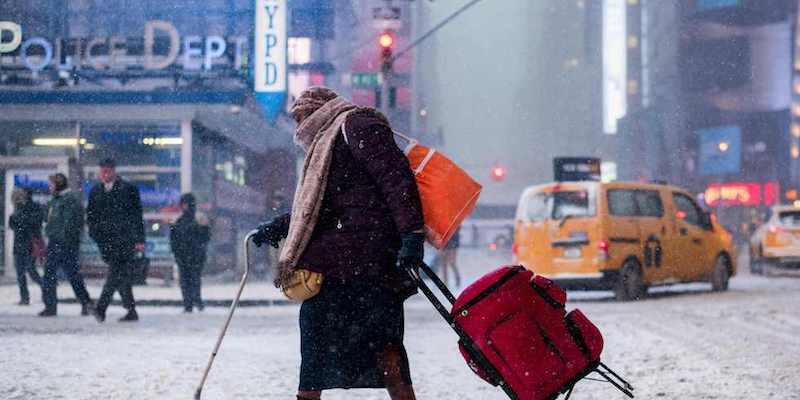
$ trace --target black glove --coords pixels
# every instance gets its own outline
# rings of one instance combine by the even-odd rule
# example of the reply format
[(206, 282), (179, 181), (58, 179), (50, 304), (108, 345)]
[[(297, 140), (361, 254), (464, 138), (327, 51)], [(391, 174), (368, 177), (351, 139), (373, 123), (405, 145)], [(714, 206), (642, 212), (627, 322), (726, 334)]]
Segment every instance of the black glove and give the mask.
[(403, 271), (411, 268), (418, 268), (423, 263), (424, 253), (424, 245), (425, 235), (422, 233), (413, 232), (411, 233), (406, 233), (401, 235), (402, 246), (398, 254), (398, 262), (399, 266)]
[(279, 242), (288, 235), (289, 225), (289, 214), (279, 217), (278, 217), (267, 223), (263, 223), (256, 228), (258, 232), (252, 237), (253, 241), (256, 246), (261, 247), (264, 243), (268, 243), (275, 248), (279, 248)]

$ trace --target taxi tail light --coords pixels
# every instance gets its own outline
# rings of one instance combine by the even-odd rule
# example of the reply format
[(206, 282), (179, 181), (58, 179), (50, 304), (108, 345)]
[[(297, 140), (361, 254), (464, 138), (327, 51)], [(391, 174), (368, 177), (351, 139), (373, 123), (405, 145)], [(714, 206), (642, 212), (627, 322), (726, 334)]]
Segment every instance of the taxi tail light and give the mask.
[(517, 254), (518, 256), (519, 248), (518, 244), (514, 243), (513, 245), (512, 243), (512, 254), (516, 256)]
[(769, 227), (769, 232), (774, 234), (783, 232), (784, 230), (783, 228), (779, 226), (774, 225)]
[(602, 260), (608, 260), (610, 257), (609, 253), (610, 247), (610, 243), (606, 240), (602, 240), (598, 242), (598, 250), (599, 258)]

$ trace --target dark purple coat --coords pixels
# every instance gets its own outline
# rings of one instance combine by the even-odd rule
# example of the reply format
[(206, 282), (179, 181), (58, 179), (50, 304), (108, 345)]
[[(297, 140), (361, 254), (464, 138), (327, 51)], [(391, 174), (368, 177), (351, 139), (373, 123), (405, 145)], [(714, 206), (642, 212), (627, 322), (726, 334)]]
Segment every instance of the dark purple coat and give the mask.
[(390, 127), (372, 112), (364, 110), (353, 113), (345, 122), (346, 140), (344, 134), (340, 134), (335, 143), (325, 192), (318, 221), (310, 241), (299, 262), (299, 266), (324, 273), (327, 279), (341, 281), (379, 282), (393, 286), (399, 285), (403, 277), (395, 267), (397, 254), (401, 245), (400, 234), (422, 229), (424, 225), (421, 204), (416, 182), (406, 157), (396, 144)]

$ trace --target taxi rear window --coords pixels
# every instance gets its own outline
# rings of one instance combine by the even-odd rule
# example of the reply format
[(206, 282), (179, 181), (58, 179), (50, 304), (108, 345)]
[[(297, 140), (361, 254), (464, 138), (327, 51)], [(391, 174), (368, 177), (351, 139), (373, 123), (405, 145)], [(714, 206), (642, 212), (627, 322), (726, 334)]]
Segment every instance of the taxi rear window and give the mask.
[(550, 219), (561, 219), (567, 217), (587, 217), (594, 216), (596, 212), (594, 197), (592, 192), (588, 190), (569, 190), (571, 191), (541, 192), (533, 193), (525, 198), (520, 206), (519, 218), (530, 221), (538, 221)]
[(800, 226), (800, 211), (785, 211), (779, 213), (778, 217), (782, 225), (793, 226)]

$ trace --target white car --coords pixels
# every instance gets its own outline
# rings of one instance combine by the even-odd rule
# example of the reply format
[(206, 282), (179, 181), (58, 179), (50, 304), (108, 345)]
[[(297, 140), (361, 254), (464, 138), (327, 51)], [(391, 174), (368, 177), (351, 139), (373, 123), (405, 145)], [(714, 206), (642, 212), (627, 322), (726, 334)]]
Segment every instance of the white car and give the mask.
[(751, 272), (756, 273), (768, 274), (772, 268), (795, 269), (800, 269), (800, 208), (789, 206), (774, 206), (771, 210), (771, 216), (764, 224), (755, 231), (750, 240)]

